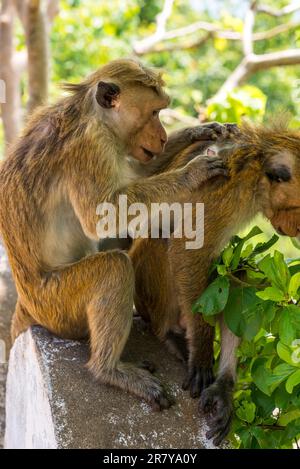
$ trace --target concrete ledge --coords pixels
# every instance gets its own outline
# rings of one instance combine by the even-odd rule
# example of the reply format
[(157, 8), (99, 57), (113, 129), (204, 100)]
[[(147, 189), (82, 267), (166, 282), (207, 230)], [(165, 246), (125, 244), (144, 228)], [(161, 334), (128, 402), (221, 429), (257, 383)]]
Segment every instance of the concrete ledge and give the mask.
[(93, 380), (84, 366), (88, 356), (88, 348), (86, 344), (76, 341), (64, 341), (53, 336), (41, 327), (35, 327), (18, 337), (11, 351), (7, 383), (5, 448), (159, 448), (163, 449), (174, 448), (193, 448), (214, 447), (204, 439), (206, 428), (201, 427), (197, 410), (197, 400), (190, 399), (187, 393), (181, 390), (183, 375), (182, 365), (175, 360), (155, 338), (147, 332), (137, 331), (135, 326), (123, 358), (130, 360), (139, 361), (146, 358), (156, 363), (158, 376), (167, 384), (177, 403), (170, 409), (161, 413), (152, 412), (146, 403), (142, 402), (130, 395), (113, 388), (101, 385)]

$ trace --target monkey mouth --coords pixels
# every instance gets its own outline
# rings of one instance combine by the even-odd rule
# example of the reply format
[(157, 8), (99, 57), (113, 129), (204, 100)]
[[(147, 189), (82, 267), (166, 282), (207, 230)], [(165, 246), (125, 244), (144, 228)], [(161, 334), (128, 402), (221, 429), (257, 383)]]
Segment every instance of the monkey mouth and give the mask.
[(153, 159), (155, 155), (154, 153), (147, 149), (143, 147), (141, 147), (146, 157), (147, 161), (149, 161)]
[(282, 236), (286, 236), (300, 238), (300, 227), (295, 228), (297, 229), (290, 230), (286, 230), (281, 227), (275, 227), (276, 233)]

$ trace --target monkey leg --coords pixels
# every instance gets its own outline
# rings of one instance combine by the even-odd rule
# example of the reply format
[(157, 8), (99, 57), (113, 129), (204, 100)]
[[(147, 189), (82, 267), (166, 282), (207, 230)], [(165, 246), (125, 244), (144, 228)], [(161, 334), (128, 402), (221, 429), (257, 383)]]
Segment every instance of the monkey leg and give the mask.
[(170, 244), (169, 253), (171, 268), (175, 281), (178, 298), (182, 319), (186, 329), (186, 336), (188, 348), (188, 366), (186, 379), (184, 381), (183, 388), (190, 391), (190, 395), (194, 398), (199, 397), (202, 391), (214, 381), (213, 371), (214, 355), (213, 350), (214, 332), (214, 328), (207, 323), (199, 313), (195, 314), (192, 313), (192, 306), (206, 286), (210, 261), (204, 258), (201, 250), (186, 250), (183, 241), (179, 239), (173, 239)]
[[(95, 254), (67, 267), (50, 278), (39, 292), (39, 307), (34, 309), (32, 315), (37, 322), (60, 336), (68, 338), (78, 338), (89, 334), (91, 355), (87, 366), (97, 380), (105, 384), (113, 385), (132, 393), (146, 400), (156, 409), (168, 408), (169, 404), (159, 380), (146, 370), (129, 363), (119, 361), (131, 329), (133, 309), (134, 274), (131, 261), (127, 255), (119, 251)], [(35, 298), (34, 307), (38, 300)]]
[(202, 393), (199, 404), (199, 409), (205, 413), (207, 417), (210, 429), (207, 434), (208, 439), (213, 438), (214, 445), (219, 445), (229, 432), (232, 419), (233, 409), (233, 393), (236, 376), (236, 368), (237, 364), (236, 349), (239, 344), (240, 339), (229, 330), (225, 323), (222, 315), (220, 319), (221, 331), (221, 352), (219, 369), (216, 381)]
[(132, 260), (135, 272), (135, 306), (137, 311), (140, 316), (151, 324), (151, 328), (154, 333), (161, 341), (165, 343), (171, 352), (181, 361), (186, 361), (187, 357), (187, 353), (186, 342), (182, 332), (178, 326), (179, 314), (179, 310), (176, 293), (174, 290), (174, 285), (169, 266), (166, 240), (157, 239), (153, 240), (149, 239), (136, 240), (129, 254)]
[(12, 342), (14, 342), (17, 337), (23, 332), (24, 332), (31, 326), (37, 324), (29, 314), (18, 298), (13, 316), (12, 317), (11, 330), (11, 334)]
[(190, 304), (188, 310), (186, 310), (186, 305), (183, 311), (186, 323), (186, 335), (188, 346), (188, 366), (187, 375), (183, 383), (183, 389), (190, 391), (190, 395), (194, 398), (199, 397), (202, 391), (212, 383), (214, 379), (213, 372), (214, 355), (213, 352), (214, 328), (207, 323), (199, 313), (192, 315), (191, 310), (192, 304)]

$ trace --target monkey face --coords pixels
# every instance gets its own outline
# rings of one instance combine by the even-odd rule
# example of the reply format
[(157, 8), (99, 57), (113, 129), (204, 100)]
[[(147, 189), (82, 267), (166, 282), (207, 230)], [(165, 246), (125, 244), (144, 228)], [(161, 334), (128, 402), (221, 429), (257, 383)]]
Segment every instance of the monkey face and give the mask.
[(115, 83), (110, 83), (101, 81), (98, 84), (96, 95), (96, 100), (105, 112), (106, 121), (113, 131), (125, 146), (128, 154), (142, 163), (146, 164), (162, 153), (167, 139), (167, 135), (165, 130), (161, 123), (159, 116), (159, 112), (168, 105), (169, 99), (162, 90), (140, 85), (132, 85), (122, 88)]
[[(270, 214), (269, 218), (273, 226), (279, 234), (294, 237), (300, 237), (300, 175), (299, 171), (300, 167), (300, 155), (291, 153), (291, 151), (285, 150), (279, 154), (273, 155), (268, 159), (266, 174), (269, 182), (270, 206)], [(299, 143), (300, 145), (300, 136)]]
[(279, 234), (294, 237), (300, 238), (300, 209), (294, 209), (290, 210), (279, 210), (271, 220), (273, 226)]

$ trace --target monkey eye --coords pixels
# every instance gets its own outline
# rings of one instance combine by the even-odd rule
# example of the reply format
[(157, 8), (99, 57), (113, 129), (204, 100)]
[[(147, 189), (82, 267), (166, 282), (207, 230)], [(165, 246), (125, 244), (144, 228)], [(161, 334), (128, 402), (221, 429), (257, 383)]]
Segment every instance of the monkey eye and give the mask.
[(280, 177), (271, 173), (266, 173), (266, 174), (268, 178), (271, 182), (275, 182), (279, 183), (283, 182), (283, 179)]
[(266, 175), (272, 183), (273, 182), (280, 183), (284, 182), (288, 182), (291, 178), (292, 177), (291, 173), (290, 168), (284, 165), (279, 165), (277, 166), (272, 168), (267, 171), (266, 170)]

